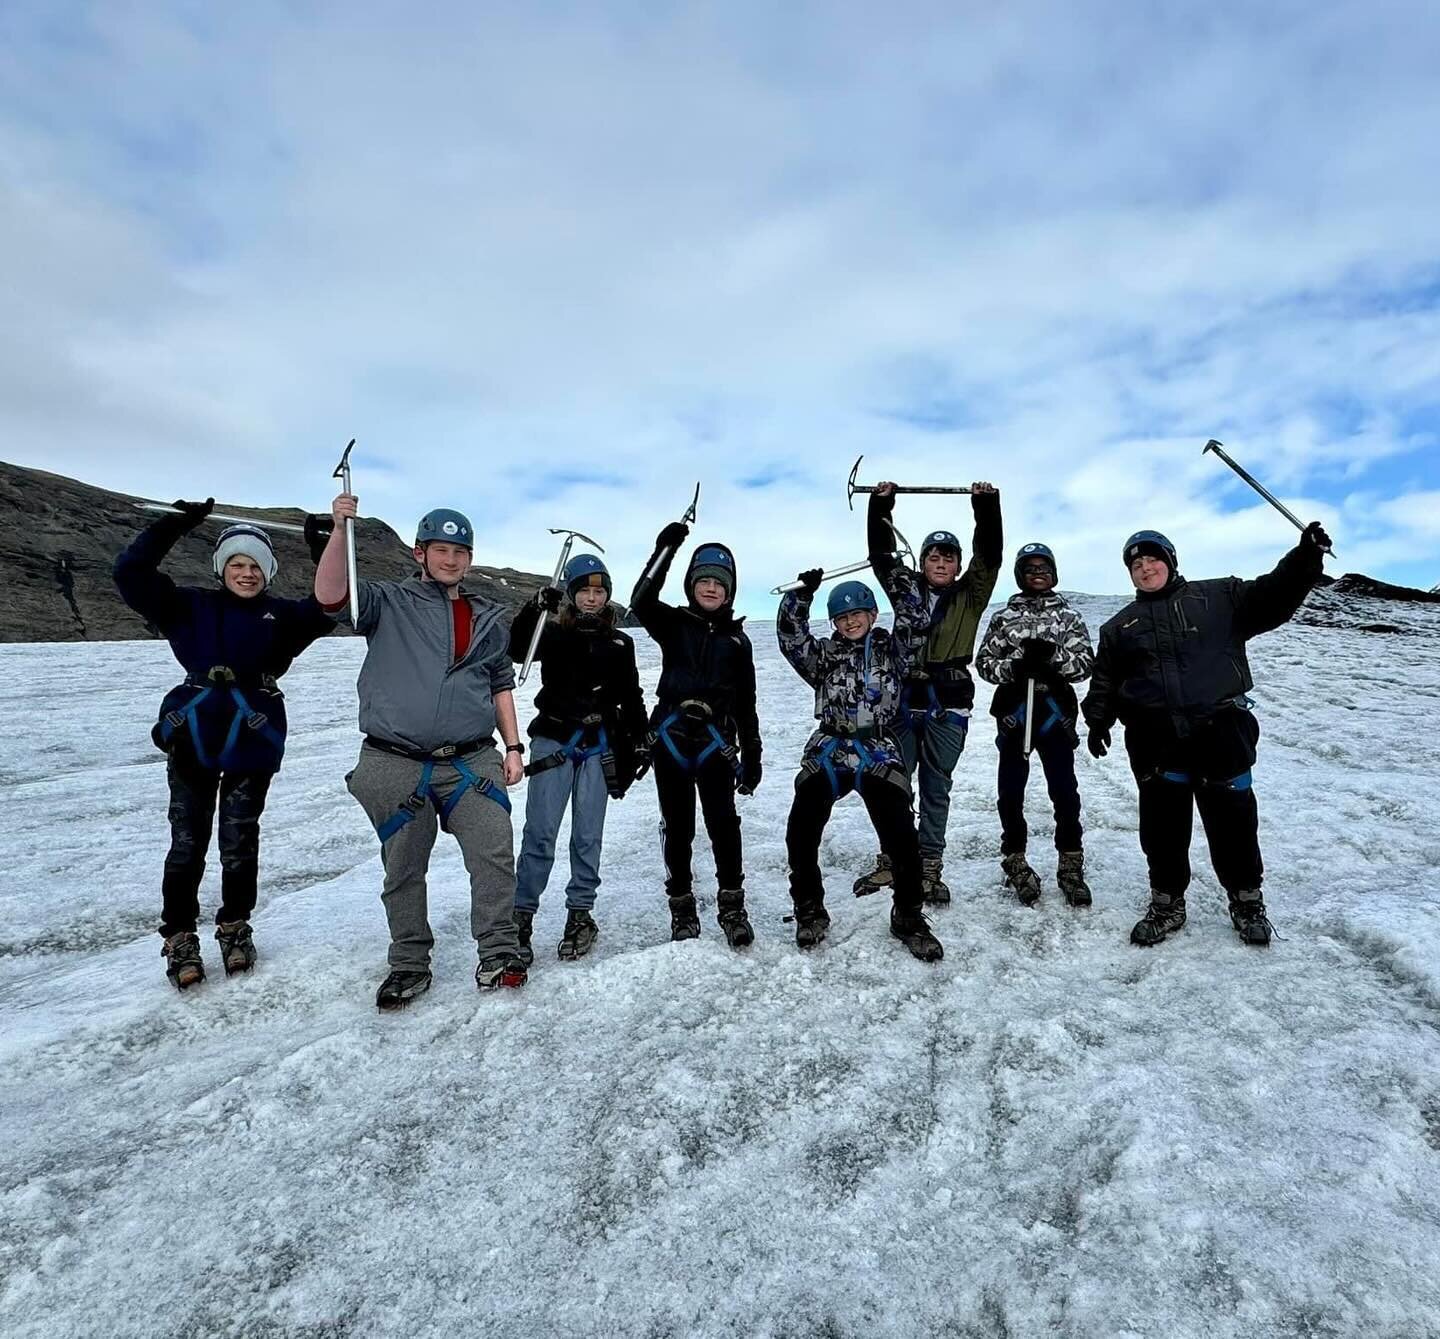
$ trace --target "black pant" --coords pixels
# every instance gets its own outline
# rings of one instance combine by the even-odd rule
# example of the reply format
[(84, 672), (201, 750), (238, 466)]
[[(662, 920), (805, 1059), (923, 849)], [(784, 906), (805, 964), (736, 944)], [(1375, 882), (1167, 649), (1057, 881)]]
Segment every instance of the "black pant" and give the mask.
[(1196, 723), (1189, 735), (1179, 738), (1168, 724), (1143, 723), (1126, 727), (1126, 747), (1139, 787), (1140, 844), (1147, 858), (1152, 890), (1171, 896), (1185, 893), (1191, 878), (1189, 854), (1195, 807), (1199, 810), (1216, 876), (1228, 894), (1262, 887), (1263, 865), (1258, 839), (1258, 807), (1249, 779), (1259, 733), (1258, 723), (1249, 711), (1227, 710), (1212, 718)]
[(740, 823), (735, 807), (735, 773), (729, 761), (717, 751), (694, 772), (685, 770), (661, 743), (653, 751), (653, 767), (661, 816), (661, 835), (667, 894), (673, 898), (693, 894), (692, 851), (695, 833), (697, 791), (714, 858), (718, 887), (722, 890), (741, 889), (744, 880)]
[[(892, 861), (894, 904), (904, 910), (918, 909), (922, 903), (920, 850), (908, 787), (876, 775), (866, 777), (860, 794), (882, 848)], [(790, 891), (797, 908), (823, 903), (824, 890), (818, 859), (821, 838), (837, 799), (828, 777), (822, 772), (804, 771), (796, 778), (794, 798), (787, 823), (786, 842), (790, 873)]]
[[(1058, 851), (1078, 851), (1082, 846), (1081, 805), (1075, 774), (1075, 745), (1058, 723), (1044, 733), (1033, 738), (1032, 746), (1042, 765), (1055, 817), (1055, 846)], [(997, 738), (999, 754), (997, 786), (997, 807), (1002, 826), (1002, 854), (1025, 852), (1027, 845), (1028, 829), (1024, 814), (1024, 798), (1030, 771), (1030, 761), (1023, 753), (1023, 728), (1001, 732)]]
[(198, 891), (219, 799), (219, 846), (222, 869), (222, 903), (216, 914), (216, 923), (248, 920), (257, 899), (259, 823), (272, 777), (270, 773), (224, 773), (198, 768), (193, 762), (181, 761), (171, 754), (167, 769), (170, 791), (169, 816), (172, 843), (165, 859), (162, 887), (163, 905), (161, 935), (197, 930), (199, 914)]

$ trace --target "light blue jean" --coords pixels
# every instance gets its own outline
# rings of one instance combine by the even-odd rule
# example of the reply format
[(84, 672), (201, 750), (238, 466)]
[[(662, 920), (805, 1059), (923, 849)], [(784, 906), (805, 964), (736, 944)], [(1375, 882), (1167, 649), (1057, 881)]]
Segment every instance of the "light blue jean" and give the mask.
[[(557, 836), (567, 805), (571, 809), (570, 876), (566, 892), (566, 909), (593, 910), (601, 880), (599, 869), (608, 794), (600, 758), (595, 755), (577, 765), (569, 761), (531, 777), (527, 782), (526, 815), (520, 855), (516, 867), (515, 910), (535, 913), (555, 861)], [(538, 761), (562, 749), (560, 742), (539, 736), (532, 738), (532, 761)]]
[(915, 778), (915, 789), (919, 803), (918, 833), (921, 858), (940, 858), (944, 854), (953, 772), (964, 749), (970, 718), (952, 710), (938, 717), (902, 712), (900, 728), (895, 730), (908, 773)]

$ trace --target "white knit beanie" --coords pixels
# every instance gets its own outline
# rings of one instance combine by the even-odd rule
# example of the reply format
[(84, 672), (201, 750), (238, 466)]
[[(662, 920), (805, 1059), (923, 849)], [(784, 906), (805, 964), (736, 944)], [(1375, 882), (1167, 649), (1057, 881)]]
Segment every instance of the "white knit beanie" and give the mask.
[(240, 524), (228, 527), (222, 532), (216, 544), (213, 561), (214, 572), (217, 578), (223, 580), (223, 574), (226, 563), (233, 557), (239, 555), (249, 556), (260, 568), (267, 587), (271, 584), (278, 570), (278, 566), (268, 534), (256, 524)]

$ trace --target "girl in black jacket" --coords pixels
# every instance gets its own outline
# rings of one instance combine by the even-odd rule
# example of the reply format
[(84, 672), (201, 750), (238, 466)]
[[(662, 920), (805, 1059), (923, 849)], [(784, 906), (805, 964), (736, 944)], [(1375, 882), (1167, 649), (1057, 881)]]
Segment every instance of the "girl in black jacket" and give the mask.
[(515, 921), (526, 966), (533, 962), (532, 922), (555, 859), (557, 833), (567, 807), (571, 811), (570, 876), (566, 891), (567, 921), (558, 950), (560, 958), (572, 961), (587, 954), (599, 932), (592, 914), (600, 882), (599, 868), (607, 799), (623, 797), (634, 779), (646, 722), (632, 639), (615, 628), (610, 576), (602, 561), (593, 554), (578, 554), (567, 563), (562, 576), (565, 603), (561, 606), (561, 590), (548, 586), (520, 610), (511, 627), (509, 651), (513, 660), (524, 661), (539, 621), (549, 612), (536, 651), (543, 683), (536, 697), (537, 714), (529, 728), (532, 748), (522, 849), (516, 867)]
[(745, 911), (740, 820), (735, 810), (734, 793), (751, 794), (760, 784), (762, 766), (752, 645), (732, 607), (736, 590), (736, 567), (730, 548), (718, 543), (701, 544), (690, 560), (684, 583), (687, 605), (677, 608), (658, 599), (675, 552), (688, 536), (689, 526), (677, 521), (663, 529), (649, 563), (632, 596), (632, 611), (662, 649), (662, 670), (652, 722), (652, 757), (662, 820), (662, 838), (673, 940), (698, 937), (700, 930), (691, 871), (697, 793), (714, 854), (718, 887), (717, 918), (732, 948), (752, 944), (754, 933)]
[(161, 932), (169, 979), (181, 991), (205, 979), (198, 936), (198, 892), (218, 802), (222, 893), (216, 933), (227, 975), (253, 968), (256, 957), (249, 921), (257, 899), (259, 823), (271, 779), (282, 763), (286, 726), (284, 700), (277, 683), (300, 653), (334, 626), (313, 598), (287, 601), (267, 594), (277, 567), (267, 534), (258, 525), (233, 525), (221, 533), (212, 559), (219, 589), (178, 587), (158, 566), (180, 537), (203, 522), (214, 505), (210, 498), (205, 503), (177, 502), (178, 514), (167, 514), (146, 529), (117, 559), (113, 575), (123, 600), (166, 638), (187, 676), (164, 698), (151, 738), (168, 756), (170, 847), (163, 866)]

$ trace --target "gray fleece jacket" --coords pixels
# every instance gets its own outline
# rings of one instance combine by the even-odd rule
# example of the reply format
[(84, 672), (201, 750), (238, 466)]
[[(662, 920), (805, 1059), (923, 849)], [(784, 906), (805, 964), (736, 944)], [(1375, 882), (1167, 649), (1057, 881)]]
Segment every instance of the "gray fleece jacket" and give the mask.
[[(445, 745), (496, 735), (494, 694), (513, 688), (515, 680), (506, 631), (501, 625), (502, 608), (461, 585), (459, 594), (472, 608), (470, 646), (458, 663), (454, 663), (454, 617), (443, 587), (418, 576), (401, 582), (358, 581), (359, 632), (367, 638), (368, 649), (358, 680), (360, 731), (416, 751), (431, 751)], [(348, 605), (331, 615), (339, 622), (349, 623)]]

